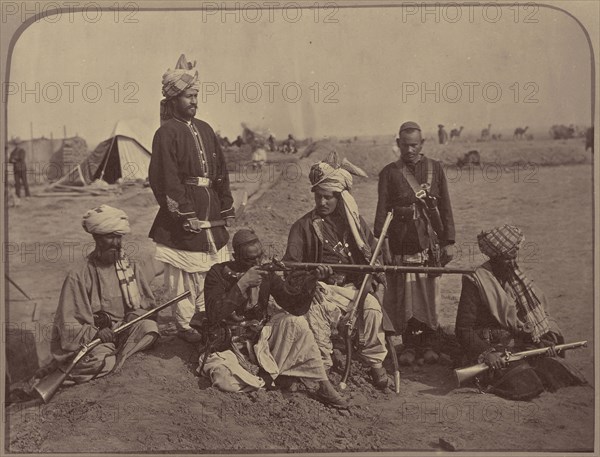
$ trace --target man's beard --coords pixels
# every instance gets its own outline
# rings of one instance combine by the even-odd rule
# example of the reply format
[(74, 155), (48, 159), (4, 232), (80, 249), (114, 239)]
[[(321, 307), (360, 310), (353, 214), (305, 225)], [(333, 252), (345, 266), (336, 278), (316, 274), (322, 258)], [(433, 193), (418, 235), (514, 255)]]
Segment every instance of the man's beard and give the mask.
[(98, 262), (105, 265), (111, 265), (116, 263), (119, 259), (121, 254), (120, 249), (110, 249), (103, 251), (97, 251), (95, 256)]

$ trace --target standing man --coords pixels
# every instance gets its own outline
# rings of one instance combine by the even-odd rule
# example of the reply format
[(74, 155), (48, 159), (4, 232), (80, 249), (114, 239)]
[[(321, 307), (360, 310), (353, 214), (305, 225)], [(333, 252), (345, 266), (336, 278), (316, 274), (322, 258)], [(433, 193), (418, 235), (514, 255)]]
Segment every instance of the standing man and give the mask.
[(438, 138), (439, 144), (446, 144), (448, 141), (448, 133), (445, 131), (444, 126), (445, 125), (439, 124), (438, 127)]
[[(424, 142), (419, 125), (414, 122), (405, 122), (400, 128), (397, 143), (400, 150), (400, 159), (387, 165), (379, 174), (378, 199), (374, 229), (375, 237), (380, 235), (387, 212), (393, 210), (394, 216), (389, 229), (389, 245), (394, 264), (401, 266), (443, 266), (453, 258), (447, 253), (447, 247), (454, 243), (455, 230), (446, 178), (440, 162), (426, 158), (421, 152)], [(410, 273), (389, 276), (384, 306), (395, 327), (396, 332), (402, 334), (404, 349), (398, 361), (409, 366), (417, 357), (434, 364), (439, 358), (433, 347), (434, 332), (438, 326), (437, 310), (441, 300), (438, 277), (432, 277), (425, 274)]]
[(160, 207), (149, 235), (156, 243), (156, 259), (165, 263), (164, 281), (169, 299), (189, 290), (191, 294), (189, 299), (183, 300), (173, 307), (175, 321), (181, 337), (191, 343), (200, 342), (200, 335), (189, 324), (194, 312), (204, 310), (204, 281), (206, 273), (214, 263), (230, 260), (227, 244), (229, 236), (225, 226), (230, 227), (234, 220), (233, 200), (230, 189), (227, 167), (218, 139), (210, 125), (195, 118), (199, 86), (197, 69), (181, 55), (175, 70), (167, 70), (162, 79), (161, 124), (153, 139), (152, 154), (149, 170), (149, 182)]
[(10, 155), (9, 162), (13, 164), (13, 171), (15, 183), (15, 189), (16, 195), (19, 199), (21, 196), (21, 186), (22, 184), (25, 192), (25, 197), (30, 197), (30, 193), (27, 178), (27, 168), (25, 159), (26, 151), (21, 146), (22, 142), (19, 137), (18, 137), (13, 140), (14, 148)]
[[(325, 263), (334, 264), (369, 264), (375, 243), (374, 237), (365, 220), (360, 216), (356, 202), (350, 192), (352, 185), (351, 171), (355, 174), (367, 175), (345, 159), (340, 162), (334, 150), (326, 160), (315, 164), (311, 168), (309, 175), (316, 207), (294, 223), (290, 231), (284, 261)], [(345, 322), (348, 308), (355, 297), (364, 275), (334, 273), (319, 283), (319, 290), (322, 300), (313, 300), (306, 317), (319, 347), (324, 364), (327, 369), (332, 367), (332, 331)], [(384, 389), (388, 384), (387, 373), (382, 364), (387, 354), (383, 324), (383, 313), (379, 302), (372, 292), (365, 297), (363, 313), (360, 317), (359, 336), (361, 344), (359, 354), (370, 367), (372, 380), (375, 386)], [(377, 277), (379, 283), (383, 282), (381, 277)], [(373, 290), (378, 286), (373, 283)]]

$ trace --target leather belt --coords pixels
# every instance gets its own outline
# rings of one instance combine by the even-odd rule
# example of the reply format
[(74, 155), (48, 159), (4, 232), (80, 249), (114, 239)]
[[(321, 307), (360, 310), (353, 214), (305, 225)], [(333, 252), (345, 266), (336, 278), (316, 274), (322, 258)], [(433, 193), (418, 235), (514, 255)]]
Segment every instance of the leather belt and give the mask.
[(212, 180), (208, 178), (204, 177), (189, 177), (185, 179), (184, 183), (188, 185), (191, 185), (201, 187), (212, 187)]

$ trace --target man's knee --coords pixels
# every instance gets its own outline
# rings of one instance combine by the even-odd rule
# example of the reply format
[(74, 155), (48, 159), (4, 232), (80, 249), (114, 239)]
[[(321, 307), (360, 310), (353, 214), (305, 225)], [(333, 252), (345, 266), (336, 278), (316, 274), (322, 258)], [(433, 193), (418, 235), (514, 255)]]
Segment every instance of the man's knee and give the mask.
[(131, 327), (131, 332), (139, 332), (144, 335), (150, 333), (154, 333), (158, 334), (159, 332), (157, 323), (153, 320), (149, 319), (145, 319), (138, 322)]

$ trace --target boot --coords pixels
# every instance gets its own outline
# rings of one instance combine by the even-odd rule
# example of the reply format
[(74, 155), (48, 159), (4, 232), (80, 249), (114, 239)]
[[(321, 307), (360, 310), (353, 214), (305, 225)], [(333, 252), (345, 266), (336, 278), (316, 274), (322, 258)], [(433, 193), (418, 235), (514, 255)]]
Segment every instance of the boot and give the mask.
[(387, 371), (382, 367), (371, 367), (370, 373), (373, 383), (377, 388), (381, 389), (385, 389), (388, 384), (388, 378)]
[(315, 393), (315, 397), (320, 401), (326, 405), (339, 409), (346, 409), (349, 407), (349, 403), (336, 391), (331, 382), (327, 380), (328, 381), (321, 381), (318, 389)]

